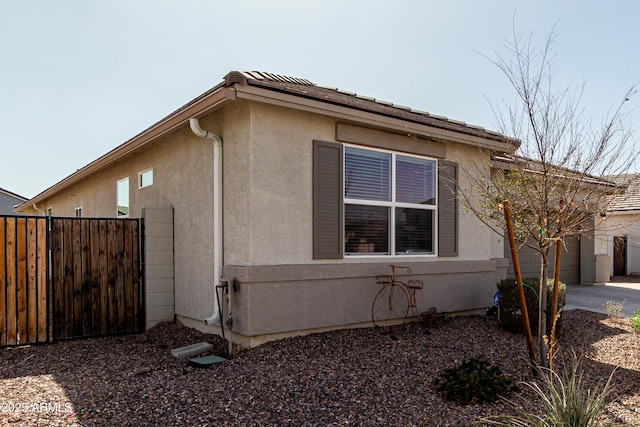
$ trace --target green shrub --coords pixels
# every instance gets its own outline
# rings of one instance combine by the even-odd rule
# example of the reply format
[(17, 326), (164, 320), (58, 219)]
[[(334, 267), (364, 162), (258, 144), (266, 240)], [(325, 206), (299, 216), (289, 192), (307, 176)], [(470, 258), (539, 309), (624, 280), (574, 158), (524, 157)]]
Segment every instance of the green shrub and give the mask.
[[(500, 322), (504, 329), (513, 332), (522, 332), (524, 331), (519, 299), (516, 284), (516, 280), (512, 278), (508, 278), (499, 282), (497, 286), (500, 296), (499, 308), (500, 314)], [(532, 333), (536, 334), (538, 329), (538, 298), (539, 278), (530, 277), (523, 279), (525, 297)], [(547, 306), (545, 311), (547, 319), (547, 329), (546, 333), (549, 334), (551, 326), (551, 297), (553, 289), (553, 279), (548, 279), (547, 284)], [(566, 305), (566, 285), (559, 281), (558, 288), (558, 311)], [(560, 319), (557, 326), (559, 329)]]
[(634, 316), (630, 318), (630, 322), (633, 329), (635, 333), (640, 333), (640, 310), (636, 310)]
[(473, 358), (464, 361), (456, 367), (445, 369), (443, 373), (436, 379), (434, 383), (438, 392), (447, 400), (456, 402), (462, 405), (466, 405), (472, 403), (478, 403), (495, 402), (500, 396), (504, 396), (512, 387), (512, 381), (506, 378), (498, 366), (492, 365), (483, 358)]

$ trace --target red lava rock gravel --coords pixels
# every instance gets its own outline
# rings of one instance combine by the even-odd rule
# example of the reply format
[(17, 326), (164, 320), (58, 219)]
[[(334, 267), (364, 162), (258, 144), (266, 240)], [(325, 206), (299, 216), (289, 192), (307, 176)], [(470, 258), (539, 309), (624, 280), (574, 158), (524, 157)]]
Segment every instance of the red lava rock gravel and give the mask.
[[(272, 425), (311, 426), (344, 425), (377, 426), (472, 426), (482, 417), (507, 413), (511, 409), (503, 402), (462, 407), (445, 401), (434, 391), (433, 380), (444, 370), (472, 357), (482, 356), (501, 367), (506, 376), (515, 382), (532, 380), (524, 338), (501, 330), (495, 318), (473, 316), (442, 319), (429, 331), (417, 323), (385, 333), (370, 329), (344, 330), (282, 340), (244, 351), (232, 359), (208, 368), (194, 368), (170, 355), (171, 349), (203, 341), (214, 342), (220, 355), (223, 347), (219, 338), (169, 324), (162, 324), (142, 334), (61, 342), (49, 345), (0, 349), (0, 426), (140, 426), (144, 425), (167, 426), (268, 426)], [(614, 367), (618, 367), (614, 380), (615, 389), (607, 406), (603, 425), (640, 425), (640, 337), (632, 332), (627, 319), (610, 319), (601, 314), (572, 310), (564, 314), (560, 342), (560, 360), (574, 352), (582, 357), (588, 383), (594, 386), (608, 377)], [(508, 398), (535, 403), (525, 386)]]

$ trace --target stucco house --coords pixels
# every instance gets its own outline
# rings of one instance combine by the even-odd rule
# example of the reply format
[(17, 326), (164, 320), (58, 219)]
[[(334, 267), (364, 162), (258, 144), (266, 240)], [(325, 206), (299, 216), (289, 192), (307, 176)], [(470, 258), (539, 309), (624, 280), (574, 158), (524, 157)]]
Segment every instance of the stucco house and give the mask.
[[(606, 215), (591, 215), (595, 211), (604, 211), (611, 198), (619, 199), (627, 181), (618, 182), (607, 177), (590, 176), (568, 168), (560, 168), (563, 178), (567, 183), (566, 191), (576, 199), (594, 206), (580, 215), (584, 221), (580, 229), (580, 234), (565, 236), (562, 241), (562, 247), (560, 259), (560, 280), (569, 285), (583, 285), (605, 284), (609, 279), (609, 268), (610, 256), (607, 250), (607, 237), (610, 232), (610, 221), (604, 221)], [(510, 170), (523, 170), (533, 173), (541, 166), (541, 162), (517, 155), (494, 153), (491, 159), (491, 173), (503, 173)], [(526, 245), (518, 247), (518, 259), (522, 278), (540, 277), (541, 257), (537, 251)], [(507, 240), (504, 247), (504, 257), (509, 260), (507, 273), (509, 277), (515, 277), (510, 246)], [(549, 249), (547, 271), (548, 277), (553, 277), (555, 266), (555, 245)], [(535, 246), (535, 241), (529, 242)]]
[(0, 188), (0, 215), (20, 215), (14, 212), (14, 207), (24, 203), (28, 198), (21, 196), (6, 189)]
[[(520, 142), (486, 129), (300, 79), (259, 72), (229, 72), (222, 82), (134, 137), (21, 205), (20, 212), (47, 212), (52, 215), (95, 217), (143, 217), (147, 228), (158, 220), (169, 222), (165, 239), (147, 238), (146, 247), (171, 243), (168, 249), (158, 252), (163, 261), (146, 260), (147, 327), (160, 320), (177, 320), (190, 327), (219, 334), (220, 316), (232, 341), (244, 347), (283, 337), (339, 328), (371, 326), (371, 304), (379, 287), (374, 276), (389, 273), (389, 264), (412, 267), (410, 278), (423, 280), (424, 288), (416, 294), (419, 312), (435, 306), (439, 312), (464, 313), (492, 306), (496, 282), (508, 274), (503, 240), (458, 205), (451, 183), (455, 180), (466, 187), (464, 167), (483, 165), (489, 175), (491, 152), (512, 153)], [(229, 284), (221, 293), (222, 314), (217, 307), (215, 285)]]
[(607, 225), (606, 243), (609, 256), (609, 272), (610, 276), (640, 275), (640, 174), (629, 174), (629, 175), (609, 177), (615, 182), (626, 185), (624, 193), (613, 197), (605, 212), (603, 212), (602, 219)]

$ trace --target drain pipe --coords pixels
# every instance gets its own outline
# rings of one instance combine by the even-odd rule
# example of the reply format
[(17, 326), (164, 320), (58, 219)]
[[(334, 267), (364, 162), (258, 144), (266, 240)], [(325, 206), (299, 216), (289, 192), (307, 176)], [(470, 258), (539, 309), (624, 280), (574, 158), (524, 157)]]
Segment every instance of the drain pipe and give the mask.
[(42, 209), (37, 207), (37, 204), (35, 203), (33, 203), (32, 206), (33, 209), (40, 212), (42, 216), (46, 216), (46, 212)]
[(220, 321), (221, 316), (217, 290), (217, 286), (220, 280), (223, 260), (222, 253), (222, 150), (222, 141), (220, 137), (213, 133), (202, 129), (197, 118), (190, 118), (190, 127), (194, 134), (201, 138), (213, 140), (214, 167), (213, 188), (213, 216), (214, 238), (214, 258), (213, 263), (214, 277), (213, 296), (214, 294), (213, 308), (213, 312), (210, 316), (203, 320), (205, 324), (212, 325)]

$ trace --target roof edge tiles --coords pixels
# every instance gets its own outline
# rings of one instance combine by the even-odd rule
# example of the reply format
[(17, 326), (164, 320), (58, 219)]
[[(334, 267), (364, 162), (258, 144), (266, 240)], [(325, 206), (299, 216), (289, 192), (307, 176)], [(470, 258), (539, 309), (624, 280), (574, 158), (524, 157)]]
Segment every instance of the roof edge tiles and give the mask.
[(233, 71), (224, 76), (224, 85), (228, 87), (237, 84), (260, 87), (289, 94), (318, 100), (404, 120), (470, 135), (477, 137), (509, 144), (515, 147), (520, 146), (520, 141), (497, 132), (456, 120), (422, 111), (413, 109), (407, 106), (396, 104), (335, 87), (316, 84), (304, 79), (257, 71), (243, 72)]
[(452, 132), (509, 146), (515, 149), (519, 146), (520, 141), (480, 127), (463, 124), (443, 118), (438, 120), (426, 112), (415, 110), (388, 102), (331, 87), (318, 85), (304, 79), (257, 71), (231, 71), (224, 76), (223, 81), (193, 99), (131, 138), (25, 202), (19, 208), (23, 208), (31, 203), (38, 202), (84, 178), (99, 169), (139, 149), (146, 144), (165, 134), (188, 124), (189, 118), (207, 113), (221, 107), (227, 101), (236, 99), (231, 86), (238, 85), (251, 86), (284, 94), (343, 107), (439, 129), (448, 132)]

